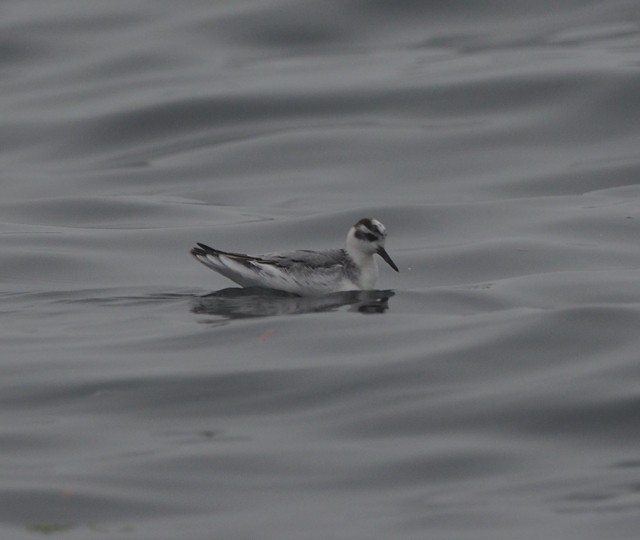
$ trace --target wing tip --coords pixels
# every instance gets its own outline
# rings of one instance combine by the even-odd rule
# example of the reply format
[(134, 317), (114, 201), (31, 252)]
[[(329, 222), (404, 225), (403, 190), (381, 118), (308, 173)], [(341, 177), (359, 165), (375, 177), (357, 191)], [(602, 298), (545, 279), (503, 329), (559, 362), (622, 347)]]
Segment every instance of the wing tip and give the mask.
[(196, 257), (203, 256), (212, 255), (216, 256), (221, 253), (207, 245), (198, 242), (196, 246), (192, 247), (190, 251), (191, 254)]

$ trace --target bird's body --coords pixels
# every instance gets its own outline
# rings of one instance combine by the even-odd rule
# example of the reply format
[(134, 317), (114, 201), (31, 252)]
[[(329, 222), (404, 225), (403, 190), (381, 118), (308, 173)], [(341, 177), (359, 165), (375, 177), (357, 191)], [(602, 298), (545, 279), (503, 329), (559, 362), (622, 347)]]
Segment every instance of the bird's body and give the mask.
[(379, 254), (394, 270), (399, 271), (384, 248), (386, 228), (378, 220), (365, 218), (356, 223), (349, 231), (345, 248), (320, 251), (302, 250), (274, 253), (255, 256), (221, 251), (200, 243), (191, 250), (191, 254), (201, 263), (244, 287), (255, 286), (270, 288), (303, 295), (313, 295), (352, 290), (369, 290), (374, 288), (378, 275), (378, 267), (374, 255)]

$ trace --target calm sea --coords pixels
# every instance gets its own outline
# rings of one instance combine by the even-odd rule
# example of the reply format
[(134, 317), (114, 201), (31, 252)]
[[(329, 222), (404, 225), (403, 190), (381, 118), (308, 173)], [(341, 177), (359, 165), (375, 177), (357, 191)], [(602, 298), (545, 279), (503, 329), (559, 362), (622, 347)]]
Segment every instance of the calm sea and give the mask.
[[(4, 0), (0, 15), (0, 538), (14, 540), (38, 538), (164, 540), (637, 540), (640, 529), (640, 6), (636, 0), (572, 1), (192, 0)], [(381, 264), (380, 293), (303, 299), (239, 289), (189, 257), (195, 241), (242, 253), (340, 247), (350, 225), (364, 216), (380, 219), (390, 231), (386, 247), (401, 273)]]

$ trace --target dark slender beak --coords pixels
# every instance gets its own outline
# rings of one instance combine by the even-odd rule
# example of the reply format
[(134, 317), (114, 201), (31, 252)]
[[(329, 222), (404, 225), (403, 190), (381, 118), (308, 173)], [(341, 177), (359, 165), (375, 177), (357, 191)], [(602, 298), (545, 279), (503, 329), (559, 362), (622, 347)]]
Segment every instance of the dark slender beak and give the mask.
[(392, 260), (384, 248), (384, 247), (380, 246), (377, 251), (378, 254), (382, 257), (384, 261), (388, 264), (397, 272), (399, 272), (399, 270), (395, 263)]

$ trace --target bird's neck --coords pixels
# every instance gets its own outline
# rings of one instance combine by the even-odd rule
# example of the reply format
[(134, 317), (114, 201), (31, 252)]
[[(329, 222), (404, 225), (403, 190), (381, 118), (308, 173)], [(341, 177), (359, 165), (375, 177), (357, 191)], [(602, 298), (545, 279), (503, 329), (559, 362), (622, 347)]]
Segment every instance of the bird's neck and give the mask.
[(378, 267), (377, 262), (373, 254), (365, 253), (359, 250), (350, 250), (347, 246), (347, 253), (352, 260), (359, 269), (359, 286), (363, 289), (372, 289), (377, 281), (378, 275)]

